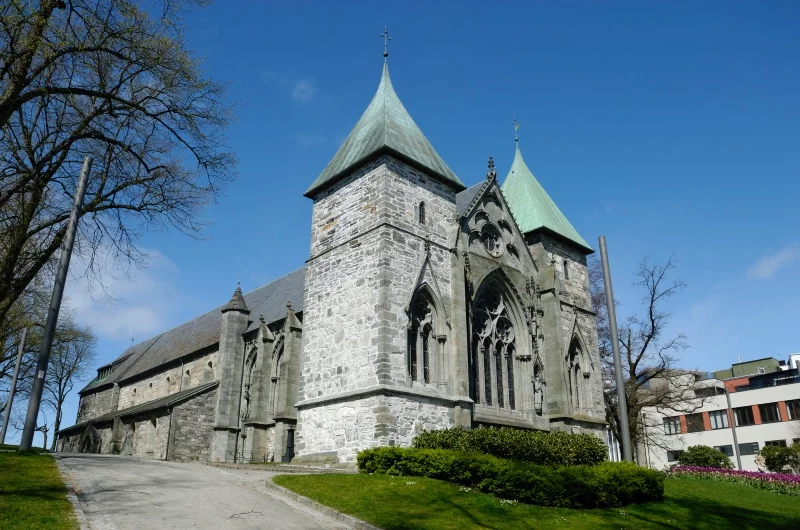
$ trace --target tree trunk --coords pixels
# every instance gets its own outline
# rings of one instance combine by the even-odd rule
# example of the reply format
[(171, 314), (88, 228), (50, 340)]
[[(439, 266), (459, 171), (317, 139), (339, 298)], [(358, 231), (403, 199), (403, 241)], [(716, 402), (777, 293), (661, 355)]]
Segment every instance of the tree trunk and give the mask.
[(56, 448), (57, 434), (60, 428), (61, 419), (62, 415), (62, 404), (59, 404), (57, 408), (56, 413), (54, 424), (54, 436), (52, 440), (52, 444), (50, 450), (51, 452), (55, 452)]

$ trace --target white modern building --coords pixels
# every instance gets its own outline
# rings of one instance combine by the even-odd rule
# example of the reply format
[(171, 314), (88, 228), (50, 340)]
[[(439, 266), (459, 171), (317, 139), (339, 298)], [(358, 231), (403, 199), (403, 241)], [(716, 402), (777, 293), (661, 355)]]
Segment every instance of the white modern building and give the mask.
[(677, 463), (679, 455), (689, 446), (702, 445), (714, 447), (728, 455), (737, 469), (740, 465), (742, 470), (758, 471), (755, 458), (759, 450), (769, 445), (787, 446), (800, 440), (800, 354), (792, 354), (788, 363), (769, 358), (737, 363), (729, 369), (714, 372), (713, 377), (698, 382), (696, 389), (697, 397), (686, 402), (685, 413), (648, 408), (643, 411), (645, 417), (640, 419), (646, 426), (646, 441), (637, 447), (637, 459), (640, 464), (657, 469), (663, 469)]

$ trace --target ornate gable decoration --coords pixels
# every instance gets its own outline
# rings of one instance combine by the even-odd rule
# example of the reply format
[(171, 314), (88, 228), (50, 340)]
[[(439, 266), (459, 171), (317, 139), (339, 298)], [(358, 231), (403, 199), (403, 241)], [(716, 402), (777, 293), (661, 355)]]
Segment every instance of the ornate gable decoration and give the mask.
[(506, 257), (509, 264), (516, 268), (520, 268), (521, 252), (520, 247), (524, 247), (524, 241), (519, 238), (513, 226), (514, 221), (499, 195), (499, 188), (494, 184), (486, 189), (477, 199), (470, 216), (466, 219), (469, 238), (469, 251), (496, 259)]

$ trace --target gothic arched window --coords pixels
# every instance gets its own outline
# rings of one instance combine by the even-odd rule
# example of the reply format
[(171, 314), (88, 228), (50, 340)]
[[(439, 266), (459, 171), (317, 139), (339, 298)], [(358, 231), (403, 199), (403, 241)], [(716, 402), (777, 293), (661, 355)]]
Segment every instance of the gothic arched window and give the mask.
[(472, 321), (473, 339), (473, 358), (474, 396), (481, 403), (513, 410), (517, 408), (515, 389), (514, 359), (517, 347), (515, 327), (505, 299), (493, 289), (485, 288), (474, 305)]
[(407, 335), (407, 349), (408, 371), (412, 381), (431, 383), (432, 379), (433, 349), (435, 342), (434, 326), (435, 322), (435, 307), (432, 298), (426, 289), (419, 289), (413, 298), (410, 307), (409, 317), (410, 317)]
[(423, 201), (419, 203), (418, 214), (418, 220), (420, 224), (425, 224), (426, 222), (426, 206), (424, 201)]
[(273, 354), (274, 364), (273, 372), (271, 377), (272, 387), (271, 397), (272, 401), (271, 408), (273, 414), (277, 415), (281, 410), (281, 400), (280, 393), (281, 387), (280, 380), (281, 370), (283, 361), (284, 347), (283, 343), (281, 343), (277, 352), (278, 353)]
[(581, 394), (583, 389), (581, 381), (582, 377), (581, 365), (582, 351), (579, 341), (574, 337), (570, 344), (568, 355), (568, 364), (567, 368), (568, 376), (570, 401), (573, 409), (577, 411), (582, 405), (582, 401)]

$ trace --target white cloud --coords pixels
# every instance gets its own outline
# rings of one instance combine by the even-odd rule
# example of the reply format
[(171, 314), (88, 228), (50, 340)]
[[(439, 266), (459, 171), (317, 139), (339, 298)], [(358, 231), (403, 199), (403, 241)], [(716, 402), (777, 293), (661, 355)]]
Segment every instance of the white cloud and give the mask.
[[(73, 265), (77, 276), (71, 278), (67, 285), (66, 294), (69, 307), (73, 309), (79, 322), (90, 325), (98, 338), (112, 340), (130, 340), (134, 334), (137, 342), (150, 337), (168, 328), (185, 298), (176, 288), (173, 280), (179, 272), (178, 267), (165, 255), (155, 249), (144, 249), (149, 257), (146, 268), (134, 268), (127, 273), (101, 265), (99, 276), (102, 287), (98, 286), (98, 279), (79, 274), (87, 268), (79, 259)], [(106, 264), (111, 261), (106, 257)]]
[(286, 75), (280, 74), (266, 70), (262, 70), (260, 74), (261, 83), (282, 88), (287, 88), (292, 98), (299, 103), (307, 103), (313, 100), (318, 91), (316, 80), (312, 78), (304, 79), (296, 79)]
[(800, 255), (800, 246), (796, 241), (776, 253), (764, 255), (748, 270), (748, 278), (761, 280), (768, 279), (772, 277), (781, 269), (786, 267), (796, 260)]

